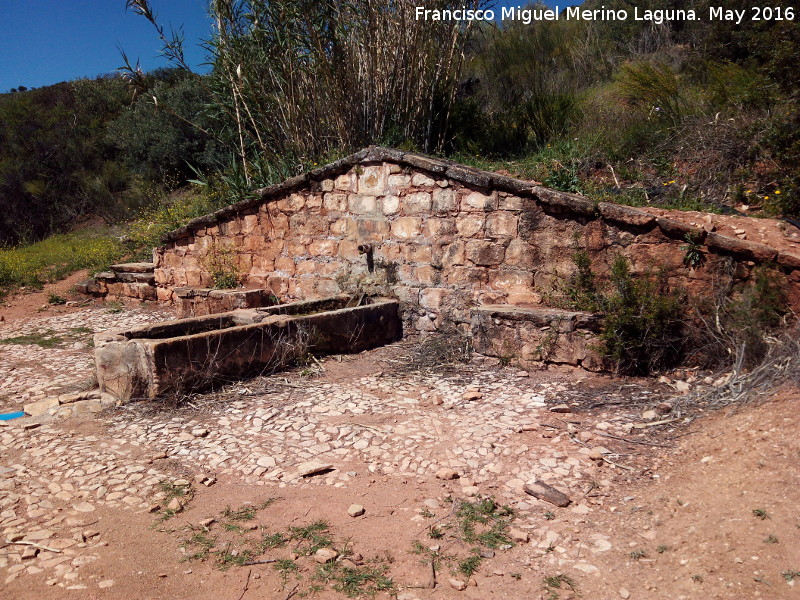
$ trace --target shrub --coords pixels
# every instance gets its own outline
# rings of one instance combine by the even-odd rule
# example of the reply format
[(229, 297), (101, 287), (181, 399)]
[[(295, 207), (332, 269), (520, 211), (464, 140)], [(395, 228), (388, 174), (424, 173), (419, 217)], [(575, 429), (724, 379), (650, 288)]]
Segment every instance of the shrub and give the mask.
[(241, 276), (238, 269), (236, 252), (232, 248), (226, 247), (220, 247), (216, 243), (207, 250), (202, 259), (203, 264), (210, 276), (216, 289), (231, 289), (236, 288), (240, 284)]
[(653, 121), (665, 122), (669, 126), (677, 126), (682, 122), (685, 116), (687, 107), (687, 100), (684, 94), (684, 87), (676, 72), (668, 65), (664, 63), (652, 63), (644, 61), (628, 62), (622, 66), (616, 80), (617, 91), (621, 99), (629, 105), (647, 113)]
[(152, 207), (141, 212), (138, 217), (128, 224), (127, 244), (131, 252), (138, 258), (146, 258), (152, 253), (152, 248), (159, 245), (163, 236), (167, 233), (185, 224), (190, 219), (207, 214), (227, 204), (226, 200), (213, 192), (198, 194), (192, 190), (174, 194), (169, 198), (162, 196), (155, 201)]
[(742, 368), (752, 368), (758, 365), (768, 353), (771, 340), (775, 331), (784, 324), (790, 312), (778, 270), (772, 265), (761, 265), (755, 269), (750, 283), (733, 286), (733, 264), (725, 262), (718, 267), (717, 280), (713, 297), (703, 299), (695, 308), (697, 319), (702, 325), (700, 331), (694, 333), (696, 350), (693, 359), (712, 365), (739, 360)]
[(601, 297), (600, 303), (605, 319), (601, 335), (603, 355), (612, 360), (620, 372), (640, 374), (647, 374), (673, 364), (680, 353), (683, 343), (683, 303), (680, 295), (667, 289), (665, 275), (649, 273), (635, 276), (631, 273), (628, 261), (619, 254), (612, 263), (610, 278), (612, 287), (611, 293)]
[(572, 308), (604, 313), (604, 323), (600, 336), (599, 352), (613, 364), (617, 372), (627, 374), (648, 374), (673, 364), (681, 354), (683, 343), (684, 315), (682, 294), (667, 289), (664, 273), (632, 274), (628, 260), (623, 255), (617, 255), (612, 261), (608, 290), (597, 289), (589, 255), (585, 250), (578, 250), (573, 257), (576, 269), (564, 291), (568, 303)]

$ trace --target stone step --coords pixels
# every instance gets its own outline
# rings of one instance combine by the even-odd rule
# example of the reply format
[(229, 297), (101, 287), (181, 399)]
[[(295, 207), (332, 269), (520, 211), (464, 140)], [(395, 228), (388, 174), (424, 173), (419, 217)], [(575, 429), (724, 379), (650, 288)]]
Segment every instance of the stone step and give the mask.
[(110, 269), (117, 273), (154, 273), (154, 263), (148, 262), (134, 262), (132, 263), (123, 263), (111, 265)]
[(472, 309), (473, 315), (484, 318), (513, 321), (526, 321), (541, 327), (556, 326), (559, 331), (566, 332), (581, 329), (598, 330), (602, 322), (602, 316), (594, 313), (546, 307), (526, 307), (504, 304), (481, 305)]

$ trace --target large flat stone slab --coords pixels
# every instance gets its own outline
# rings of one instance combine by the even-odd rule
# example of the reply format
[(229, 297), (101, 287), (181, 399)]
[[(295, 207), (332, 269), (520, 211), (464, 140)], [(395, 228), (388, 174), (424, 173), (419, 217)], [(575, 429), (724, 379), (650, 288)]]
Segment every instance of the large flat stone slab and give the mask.
[(116, 273), (153, 273), (155, 265), (150, 262), (134, 262), (130, 263), (122, 263), (111, 265), (110, 269)]

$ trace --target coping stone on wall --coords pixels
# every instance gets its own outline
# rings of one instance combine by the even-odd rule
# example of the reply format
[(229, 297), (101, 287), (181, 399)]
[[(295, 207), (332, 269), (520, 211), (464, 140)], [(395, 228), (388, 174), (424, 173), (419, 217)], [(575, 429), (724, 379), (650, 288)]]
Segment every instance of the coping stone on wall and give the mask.
[(746, 259), (761, 262), (774, 260), (778, 254), (777, 250), (763, 244), (720, 235), (712, 232), (707, 235), (705, 243), (708, 248), (715, 251), (732, 254)]
[(782, 266), (791, 268), (796, 269), (800, 268), (800, 254), (786, 251), (779, 252), (776, 260), (778, 264)]
[(643, 227), (649, 226), (656, 222), (656, 217), (649, 213), (626, 206), (612, 203), (602, 202), (598, 204), (598, 209), (602, 217), (608, 220), (634, 226)]
[(597, 217), (597, 207), (595, 203), (583, 197), (577, 195), (553, 190), (540, 186), (533, 187), (533, 193), (542, 204), (568, 212), (591, 217)]
[(695, 243), (700, 244), (704, 242), (707, 232), (703, 229), (696, 227), (680, 221), (663, 217), (656, 217), (656, 223), (664, 235), (676, 239), (685, 240), (688, 234)]

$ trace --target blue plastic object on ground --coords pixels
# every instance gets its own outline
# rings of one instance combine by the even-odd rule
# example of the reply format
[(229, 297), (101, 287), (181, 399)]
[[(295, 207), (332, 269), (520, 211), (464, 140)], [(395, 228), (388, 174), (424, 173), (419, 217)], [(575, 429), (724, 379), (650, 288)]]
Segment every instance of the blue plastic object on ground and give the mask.
[(6, 413), (0, 414), (0, 421), (6, 421), (18, 418), (25, 416), (25, 413), (21, 411), (15, 411), (17, 412)]

